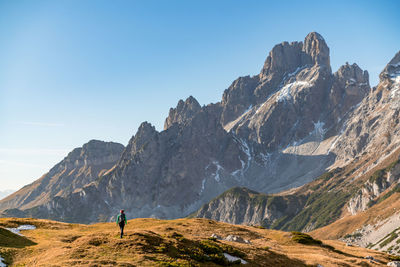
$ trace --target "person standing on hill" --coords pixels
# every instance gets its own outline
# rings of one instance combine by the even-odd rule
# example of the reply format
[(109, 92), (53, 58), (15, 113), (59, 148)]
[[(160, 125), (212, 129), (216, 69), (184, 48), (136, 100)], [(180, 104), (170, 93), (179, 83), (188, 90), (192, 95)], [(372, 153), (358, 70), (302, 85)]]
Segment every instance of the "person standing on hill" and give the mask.
[(124, 227), (127, 223), (126, 217), (124, 211), (125, 210), (120, 210), (120, 214), (117, 217), (117, 225), (119, 225), (121, 233), (120, 236), (121, 239), (123, 236)]

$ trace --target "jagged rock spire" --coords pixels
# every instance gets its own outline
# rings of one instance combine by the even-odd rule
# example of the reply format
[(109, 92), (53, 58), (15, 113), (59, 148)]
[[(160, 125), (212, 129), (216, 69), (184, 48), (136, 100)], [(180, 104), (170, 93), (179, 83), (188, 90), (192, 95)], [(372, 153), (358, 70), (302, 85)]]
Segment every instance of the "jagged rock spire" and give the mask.
[(330, 62), (329, 49), (323, 37), (318, 32), (310, 32), (305, 38), (304, 42), (283, 42), (273, 47), (268, 56), (261, 71), (260, 76), (265, 77), (273, 73), (291, 73), (297, 68), (306, 65), (320, 65), (328, 67), (330, 70)]
[(169, 111), (169, 115), (166, 119), (164, 125), (164, 130), (168, 129), (172, 124), (177, 123), (182, 123), (188, 119), (192, 118), (198, 111), (200, 111), (201, 107), (197, 100), (192, 96), (189, 96), (185, 101), (181, 100), (179, 100), (179, 101), (176, 108), (171, 108)]
[(319, 33), (315, 32), (310, 32), (305, 38), (302, 50), (307, 54), (310, 55), (314, 64), (324, 65), (328, 67), (330, 67), (330, 62), (329, 49), (324, 39)]

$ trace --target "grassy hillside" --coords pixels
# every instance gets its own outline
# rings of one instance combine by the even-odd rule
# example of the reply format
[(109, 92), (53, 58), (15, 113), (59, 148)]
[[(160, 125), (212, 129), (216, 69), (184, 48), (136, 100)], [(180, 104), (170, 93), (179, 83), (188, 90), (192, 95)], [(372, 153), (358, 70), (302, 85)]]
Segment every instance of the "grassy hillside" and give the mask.
[[(229, 263), (222, 254), (226, 253), (239, 257), (249, 262), (248, 266), (315, 266), (319, 264), (325, 266), (371, 266), (368, 260), (363, 257), (370, 255), (382, 262), (382, 266), (389, 261), (386, 254), (370, 250), (353, 247), (345, 247), (343, 243), (336, 241), (323, 241), (315, 240), (305, 234), (262, 229), (256, 227), (232, 225), (204, 219), (183, 219), (173, 220), (139, 219), (130, 220), (126, 228), (126, 237), (120, 239), (118, 235), (118, 227), (113, 223), (102, 223), (90, 225), (67, 224), (47, 220), (3, 218), (0, 222), (0, 227), (13, 227), (24, 224), (34, 224), (38, 229), (23, 232), (26, 238), (8, 234), (5, 230), (0, 230), (1, 234), (7, 233), (9, 241), (0, 243), (0, 253), (11, 266), (173, 266), (238, 266), (239, 264)], [(223, 237), (231, 234), (250, 240), (251, 244), (217, 240), (209, 237), (214, 233)]]
[[(371, 163), (377, 161), (376, 157), (368, 157), (358, 160), (342, 168), (337, 168), (325, 173), (313, 181), (295, 190), (278, 194), (280, 195), (291, 194), (298, 197), (304, 196), (307, 199), (304, 206), (296, 216), (289, 216), (285, 218), (276, 229), (285, 230), (311, 230), (323, 227), (331, 224), (335, 222), (340, 222), (340, 218), (345, 218), (350, 215), (346, 207), (349, 200), (356, 195), (357, 192), (362, 189), (367, 181), (377, 181), (381, 184), (385, 182), (384, 178), (395, 166), (399, 164), (400, 149), (398, 149), (374, 167), (365, 172), (365, 170)], [(370, 201), (369, 207), (379, 204), (394, 194), (400, 192), (400, 185), (396, 184), (391, 187), (380, 195), (377, 199)], [(379, 205), (380, 209), (385, 206)]]
[(381, 221), (383, 221), (390, 216), (394, 214), (400, 210), (400, 193), (395, 193), (378, 204), (375, 205), (369, 209), (364, 212), (359, 213), (353, 216), (348, 216), (331, 224), (321, 228), (315, 230), (311, 232), (313, 236), (318, 238), (333, 239), (337, 239), (351, 233), (365, 225), (373, 225)]

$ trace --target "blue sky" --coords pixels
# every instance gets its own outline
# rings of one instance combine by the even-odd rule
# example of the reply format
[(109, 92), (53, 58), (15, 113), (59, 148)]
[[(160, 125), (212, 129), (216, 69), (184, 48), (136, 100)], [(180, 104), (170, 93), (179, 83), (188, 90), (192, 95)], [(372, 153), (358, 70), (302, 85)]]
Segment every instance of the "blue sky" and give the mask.
[(399, 1), (173, 1), (114, 1), (88, 0), (42, 1), (0, 0), (0, 191), (6, 189), (16, 189), (38, 178), (64, 157), (70, 150), (92, 139), (121, 142), (125, 146), (142, 121), (149, 121), (160, 131), (170, 107), (174, 107), (178, 100), (193, 95), (202, 105), (219, 101), (224, 90), (239, 76), (254, 75), (259, 72), (269, 51), (274, 45), (283, 41), (301, 41), (310, 31), (316, 31), (323, 35), (331, 51), (331, 61), (333, 72), (346, 62), (359, 64), (361, 68), (369, 71), (372, 85), (377, 84), (379, 72), (400, 48), (400, 36)]

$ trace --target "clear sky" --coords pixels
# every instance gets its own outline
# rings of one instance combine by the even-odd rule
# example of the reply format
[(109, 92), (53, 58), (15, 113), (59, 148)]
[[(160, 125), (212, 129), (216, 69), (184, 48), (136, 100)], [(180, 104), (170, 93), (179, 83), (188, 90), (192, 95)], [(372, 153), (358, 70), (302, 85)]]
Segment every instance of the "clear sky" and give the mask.
[(369, 70), (372, 86), (377, 84), (379, 72), (400, 48), (400, 1), (234, 1), (215, 0), (207, 1), (148, 1), (126, 1), (76, 0), (42, 1), (0, 0), (0, 191), (7, 189), (16, 189), (38, 178), (64, 157), (72, 149), (80, 146), (91, 139), (119, 142), (126, 145), (142, 121), (149, 121), (160, 131), (169, 108), (176, 106), (177, 101), (192, 95), (203, 105), (220, 100), (223, 92), (237, 77), (258, 74), (269, 51), (274, 45), (283, 41), (302, 41), (309, 31), (317, 31), (324, 37), (331, 51), (331, 60), (333, 72), (346, 62), (359, 64), (360, 68)]

